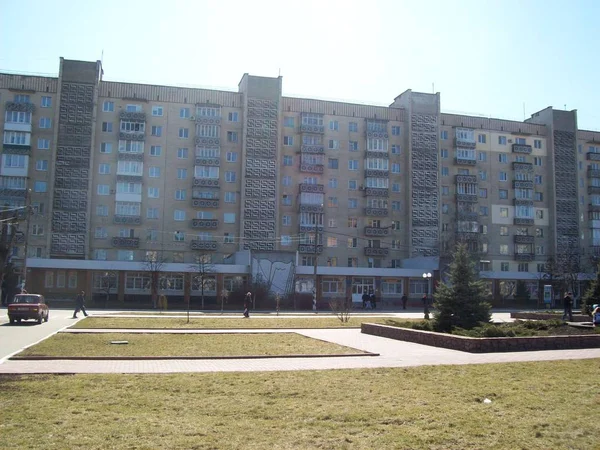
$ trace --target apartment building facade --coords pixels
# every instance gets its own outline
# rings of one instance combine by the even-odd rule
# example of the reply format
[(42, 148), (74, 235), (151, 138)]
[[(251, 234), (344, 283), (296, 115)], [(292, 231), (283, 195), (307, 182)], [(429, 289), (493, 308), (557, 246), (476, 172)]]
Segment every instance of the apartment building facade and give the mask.
[[(542, 110), (523, 123), (441, 113), (440, 95), (406, 91), (385, 107), (286, 97), (282, 95), (282, 79), (243, 75), (236, 92), (102, 81), (101, 63), (61, 59), (58, 78), (0, 74), (0, 102), (4, 119), (0, 185), (0, 199), (6, 211), (21, 211), (30, 205), (32, 214), (18, 225), (24, 236), (12, 243), (12, 260), (29, 288), (55, 297), (74, 295), (80, 288), (101, 293), (109, 276), (114, 278), (114, 294), (124, 301), (149, 295), (149, 261), (159, 262), (166, 294), (193, 301), (202, 289), (216, 299), (260, 274), (282, 293), (311, 294), (315, 286), (319, 301), (341, 296), (359, 301), (362, 292), (374, 290), (383, 301), (398, 301), (404, 292), (416, 300), (434, 287), (424, 272), (443, 279), (448, 253), (456, 241), (467, 242), (480, 259), (480, 270), (495, 297), (503, 295), (503, 288), (516, 280), (525, 280), (535, 296), (548, 258), (575, 249), (586, 259), (600, 254), (600, 133), (578, 130), (576, 111)], [(201, 286), (194, 268), (200, 261), (211, 264), (210, 282)], [(263, 271), (261, 261), (270, 261), (271, 268)]]

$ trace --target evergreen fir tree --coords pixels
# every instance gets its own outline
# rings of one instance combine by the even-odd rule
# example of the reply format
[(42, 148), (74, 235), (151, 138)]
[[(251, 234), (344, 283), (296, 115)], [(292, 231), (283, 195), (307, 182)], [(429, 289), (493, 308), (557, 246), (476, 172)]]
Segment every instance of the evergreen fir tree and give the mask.
[(487, 294), (487, 288), (485, 282), (478, 279), (478, 275), (475, 269), (475, 264), (471, 259), (465, 244), (458, 244), (453, 255), (453, 261), (450, 265), (448, 285), (440, 284), (435, 294), (435, 308), (433, 326), (438, 331), (450, 332), (453, 328), (458, 327), (466, 329), (470, 329), (476, 326), (481, 322), (489, 322), (491, 318), (490, 310), (491, 306), (486, 300)]
[(592, 282), (590, 286), (583, 296), (582, 300), (581, 309), (584, 314), (591, 314), (592, 310), (592, 305), (596, 304), (600, 304), (600, 265), (599, 263), (596, 273), (596, 278)]

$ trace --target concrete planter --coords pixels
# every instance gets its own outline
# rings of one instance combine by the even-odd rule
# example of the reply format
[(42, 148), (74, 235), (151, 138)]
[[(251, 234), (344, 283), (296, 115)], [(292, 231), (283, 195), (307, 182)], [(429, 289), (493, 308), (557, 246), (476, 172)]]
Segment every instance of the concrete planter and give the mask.
[(520, 337), (476, 338), (426, 331), (375, 324), (363, 323), (361, 327), (361, 332), (367, 334), (426, 345), (445, 348), (474, 353), (510, 352), (521, 351), (554, 350), (592, 348), (600, 348), (600, 335), (554, 336)]
[[(551, 320), (555, 319), (562, 320), (562, 313), (557, 313), (531, 312), (511, 312), (510, 315), (511, 318), (528, 320)], [(591, 322), (591, 317), (589, 316), (578, 314), (573, 314), (573, 318), (572, 322)]]

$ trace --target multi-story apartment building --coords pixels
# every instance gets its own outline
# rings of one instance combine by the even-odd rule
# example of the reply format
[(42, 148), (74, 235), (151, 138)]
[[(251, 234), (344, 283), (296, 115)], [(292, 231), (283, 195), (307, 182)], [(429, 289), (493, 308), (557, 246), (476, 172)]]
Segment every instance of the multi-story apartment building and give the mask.
[(356, 302), (364, 291), (375, 290), (382, 300), (397, 301), (404, 292), (416, 300), (432, 286), (422, 273), (443, 274), (453, 242), (467, 242), (480, 259), (481, 276), (489, 280), (493, 294), (499, 296), (505, 283), (523, 279), (536, 291), (548, 258), (567, 252), (578, 252), (584, 258), (600, 255), (600, 133), (578, 130), (576, 112), (546, 109), (521, 122), (440, 113), (440, 95), (405, 91), (388, 107), (282, 97), (282, 79), (244, 75), (236, 92), (102, 81), (102, 64), (61, 59), (58, 78), (0, 74), (0, 96), (3, 121), (3, 141), (0, 171), (0, 200), (7, 211), (32, 206), (25, 237), (13, 243), (13, 260), (22, 272), (27, 247), (25, 274), (28, 288), (54, 296), (73, 296), (79, 288), (99, 292), (109, 273), (118, 275), (114, 293), (123, 301), (148, 295), (148, 261), (159, 261), (169, 294), (194, 301), (200, 289), (192, 267), (199, 260), (211, 263), (211, 281), (203, 287), (214, 298), (260, 274), (277, 289), (311, 294), (316, 280), (318, 299), (351, 295)]

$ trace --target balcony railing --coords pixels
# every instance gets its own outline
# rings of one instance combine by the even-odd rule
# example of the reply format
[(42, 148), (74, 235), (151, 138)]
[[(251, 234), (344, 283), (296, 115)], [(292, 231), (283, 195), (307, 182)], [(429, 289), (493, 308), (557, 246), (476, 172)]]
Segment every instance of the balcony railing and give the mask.
[(220, 145), (220, 139), (219, 137), (215, 137), (197, 136), (195, 139), (195, 143), (197, 146), (214, 147), (219, 147)]
[(471, 149), (474, 149), (476, 146), (476, 141), (473, 139), (468, 139), (456, 137), (455, 136), (454, 143), (456, 147)]
[(595, 205), (591, 203), (589, 203), (588, 206), (588, 212), (600, 212), (600, 205)]
[(138, 238), (134, 238), (128, 237), (130, 238), (122, 237), (113, 237), (112, 240), (112, 245), (113, 247), (124, 248), (137, 248), (139, 247), (140, 239)]
[(477, 176), (475, 175), (466, 175), (458, 174), (460, 175), (455, 175), (455, 183), (462, 183), (477, 184), (478, 180)]
[(119, 114), (119, 118), (122, 120), (140, 122), (145, 122), (146, 120), (146, 114), (143, 112), (137, 112), (121, 111)]
[(535, 254), (533, 253), (515, 253), (514, 255), (514, 259), (517, 261), (533, 261), (535, 257)]
[(196, 157), (195, 158), (195, 165), (202, 166), (220, 166), (220, 160), (221, 159), (217, 158)]
[(371, 247), (366, 247), (365, 246), (364, 251), (365, 256), (372, 256), (383, 257), (388, 256), (389, 252), (389, 248)]
[(474, 159), (469, 159), (457, 157), (455, 157), (454, 160), (455, 164), (458, 165), (462, 165), (475, 166), (477, 163), (478, 162)]
[(461, 202), (476, 203), (478, 202), (478, 196), (474, 194), (462, 194), (458, 193), (457, 192), (456, 197), (457, 202)]
[(324, 226), (322, 225), (304, 224), (300, 224), (299, 227), (299, 232), (304, 233), (309, 233), (313, 232), (314, 233), (316, 231), (321, 232), (324, 230)]
[(534, 203), (533, 200), (525, 199), (520, 199), (514, 198), (513, 201), (513, 205), (516, 206), (533, 206)]
[(587, 160), (598, 161), (600, 161), (600, 153), (591, 152), (587, 152), (586, 155)]
[(459, 220), (472, 221), (477, 221), (479, 217), (479, 216), (478, 212), (468, 211), (457, 211), (457, 216)]
[(32, 112), (31, 113), (35, 112), (35, 106), (33, 103), (25, 102), (22, 103), (20, 102), (7, 101), (5, 104), (6, 111)]
[(220, 185), (219, 180), (220, 179), (207, 178), (194, 178), (193, 182), (193, 186), (196, 187), (200, 187), (219, 188)]
[(531, 154), (532, 150), (532, 149), (531, 145), (519, 144), (514, 143), (516, 144), (512, 144), (512, 152), (515, 153), (527, 154)]
[(389, 190), (390, 189), (384, 188), (365, 187), (367, 188), (363, 188), (363, 191), (365, 196), (381, 197), (389, 197)]
[(217, 219), (192, 219), (191, 223), (191, 227), (193, 228), (208, 229), (214, 229), (218, 228), (219, 224), (219, 220)]
[(365, 209), (365, 214), (366, 216), (385, 217), (389, 215), (389, 212), (387, 208), (376, 208), (368, 207), (366, 208)]
[(476, 232), (471, 232), (457, 231), (456, 234), (456, 239), (460, 241), (471, 241), (478, 240), (479, 236), (480, 235)]
[(301, 153), (318, 154), (322, 154), (325, 152), (324, 147), (323, 145), (301, 145)]
[(299, 188), (300, 192), (315, 193), (324, 193), (324, 185), (322, 184), (316, 184), (300, 183)]
[(364, 234), (367, 236), (372, 236), (377, 237), (384, 236), (388, 236), (390, 232), (390, 228), (388, 227), (370, 227), (368, 226), (364, 228)]
[(533, 181), (519, 180), (513, 180), (512, 185), (514, 190), (515, 189), (533, 189), (534, 187), (534, 183)]
[(118, 155), (118, 160), (137, 161), (143, 161), (144, 157), (144, 153), (142, 152), (138, 153), (128, 152), (119, 152)]
[(588, 194), (600, 194), (600, 186), (588, 186)]
[(0, 187), (0, 196), (5, 197), (26, 197), (26, 189), (17, 189), (5, 187)]
[(324, 166), (321, 164), (315, 164), (301, 163), (300, 166), (300, 171), (302, 172), (311, 173), (315, 173), (320, 174), (324, 173)]
[(390, 177), (389, 176), (389, 170), (375, 169), (365, 169), (364, 174), (365, 177), (384, 178)]
[(219, 208), (220, 204), (220, 200), (218, 199), (195, 198), (192, 198), (192, 207), (199, 208)]
[(535, 237), (534, 236), (524, 235), (514, 235), (514, 243), (517, 244), (533, 244), (535, 239)]
[(299, 212), (319, 213), (323, 213), (324, 209), (323, 205), (311, 204), (299, 204)]
[(121, 132), (123, 131), (119, 132), (119, 139), (122, 140), (143, 141), (145, 140), (145, 133), (141, 132)]
[(514, 225), (523, 225), (525, 226), (534, 225), (534, 222), (535, 223), (533, 218), (516, 218), (515, 216), (514, 221)]
[(121, 173), (117, 173), (117, 181), (122, 181), (129, 182), (127, 181), (136, 182), (140, 182), (143, 177), (143, 173), (125, 173), (127, 174)]
[(367, 158), (388, 158), (389, 160), (389, 151), (387, 150), (367, 150), (365, 154), (366, 159)]
[(216, 241), (205, 240), (201, 240), (195, 239), (197, 240), (192, 240), (190, 244), (190, 249), (193, 250), (208, 250), (213, 251), (217, 249), (217, 245)]
[(588, 167), (587, 172), (587, 177), (590, 178), (600, 178), (600, 170), (594, 169), (593, 169), (590, 167)]
[(305, 133), (324, 134), (325, 130), (325, 129), (324, 125), (315, 125), (301, 124), (300, 127), (300, 133)]
[(371, 131), (367, 130), (366, 133), (366, 138), (372, 138), (387, 139), (389, 138), (389, 134), (385, 131)]
[(2, 145), (3, 153), (12, 154), (16, 154), (29, 155), (31, 152), (31, 145), (9, 144), (5, 143), (3, 144)]
[(298, 251), (299, 253), (308, 254), (312, 254), (316, 253), (318, 254), (322, 253), (323, 249), (323, 245), (317, 245), (315, 250), (315, 246), (316, 245), (308, 243), (310, 244), (299, 244), (298, 247)]
[(141, 216), (131, 216), (119, 215), (115, 215), (113, 219), (113, 223), (118, 224), (136, 225), (140, 225), (141, 223)]
[(533, 166), (531, 163), (517, 162), (513, 162), (512, 165), (513, 170), (522, 172), (526, 172), (528, 173), (533, 171)]

